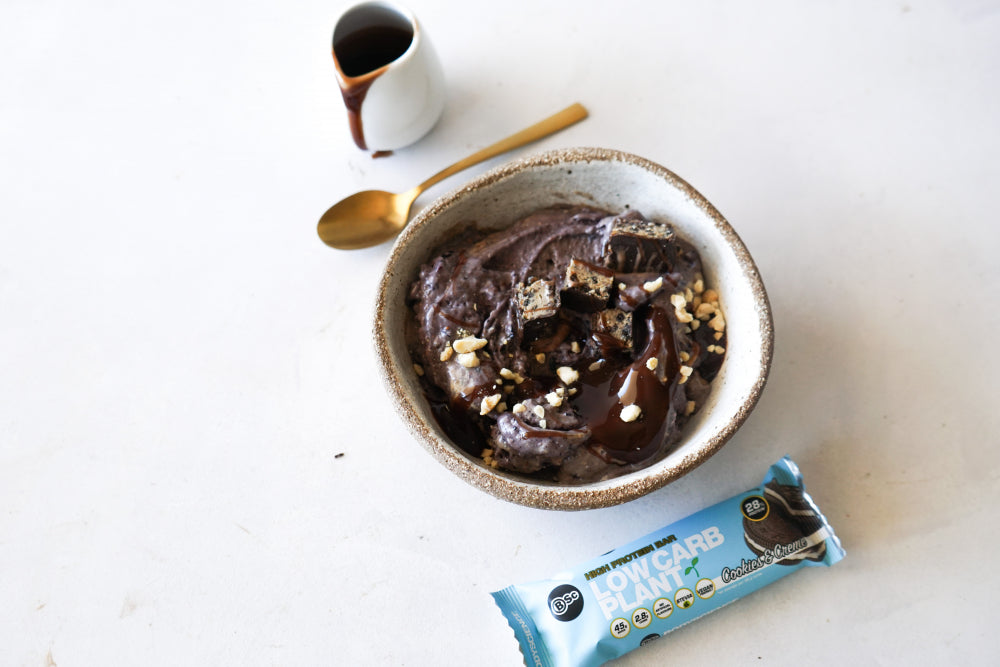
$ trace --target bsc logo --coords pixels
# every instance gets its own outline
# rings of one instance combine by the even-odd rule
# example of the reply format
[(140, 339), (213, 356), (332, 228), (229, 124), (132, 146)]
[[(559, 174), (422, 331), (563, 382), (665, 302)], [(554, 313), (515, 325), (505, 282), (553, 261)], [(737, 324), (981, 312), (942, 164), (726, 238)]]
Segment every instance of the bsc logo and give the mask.
[(577, 588), (568, 584), (563, 584), (553, 589), (548, 596), (549, 609), (554, 618), (561, 621), (570, 621), (578, 617), (582, 611), (584, 604), (583, 596)]

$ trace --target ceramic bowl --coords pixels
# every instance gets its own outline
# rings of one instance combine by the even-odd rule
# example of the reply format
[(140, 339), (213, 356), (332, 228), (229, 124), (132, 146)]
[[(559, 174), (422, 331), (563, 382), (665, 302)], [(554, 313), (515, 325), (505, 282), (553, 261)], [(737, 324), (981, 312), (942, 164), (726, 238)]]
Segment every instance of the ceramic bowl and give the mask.
[[(769, 371), (774, 344), (770, 307), (759, 273), (744, 244), (727, 221), (699, 192), (671, 171), (644, 158), (614, 150), (591, 148), (574, 148), (541, 153), (499, 166), (430, 204), (404, 230), (394, 244), (378, 289), (375, 319), (375, 336), (380, 372), (392, 404), (418, 442), (459, 478), (499, 498), (537, 508), (575, 510), (610, 506), (640, 497), (685, 475), (717, 452), (744, 422), (759, 399)], [(670, 222), (700, 253), (707, 283), (718, 291), (727, 322), (727, 356), (704, 405), (685, 426), (681, 438), (665, 457), (641, 470), (608, 480), (573, 486), (535, 480), (490, 468), (452, 443), (435, 420), (421, 390), (403, 335), (408, 288), (432, 250), (462, 225), (474, 220), (481, 229), (502, 229), (535, 210), (557, 204), (585, 204), (617, 212), (629, 207), (651, 218)]]

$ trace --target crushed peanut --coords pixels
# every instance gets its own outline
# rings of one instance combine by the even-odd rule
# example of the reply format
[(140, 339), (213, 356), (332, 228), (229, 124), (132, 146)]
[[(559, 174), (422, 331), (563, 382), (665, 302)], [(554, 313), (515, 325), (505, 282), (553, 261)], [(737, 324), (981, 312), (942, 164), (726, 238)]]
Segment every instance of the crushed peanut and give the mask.
[(449, 345), (442, 350), (439, 358), (441, 362), (446, 362), (451, 359), (454, 353), (454, 349)]
[(486, 346), (488, 340), (472, 336), (467, 336), (467, 337), (459, 339), (453, 342), (452, 346), (456, 352), (461, 354), (473, 352)]
[(696, 408), (696, 404), (694, 400), (690, 400), (686, 402), (685, 416), (689, 416), (694, 413)]
[(689, 323), (695, 318), (685, 309), (687, 301), (684, 294), (677, 293), (671, 296), (670, 301), (675, 309), (675, 315), (678, 321), (682, 323)]
[(532, 409), (535, 415), (540, 418), (544, 418), (545, 414), (545, 410), (543, 406), (537, 405)]
[(594, 362), (589, 365), (588, 370), (592, 372), (599, 370), (605, 363), (605, 360), (601, 359)]
[(581, 350), (579, 342), (575, 341), (573, 341), (570, 347), (572, 352), (578, 354)]
[(661, 276), (652, 281), (648, 281), (643, 284), (643, 288), (646, 292), (651, 294), (662, 288), (663, 284), (663, 280), (662, 276)]
[(556, 373), (562, 382), (568, 385), (578, 381), (579, 377), (579, 373), (573, 368), (567, 366), (564, 366), (557, 368)]
[(563, 397), (554, 392), (551, 392), (547, 394), (546, 393), (545, 397), (548, 403), (554, 407), (558, 407), (562, 405)]
[(475, 352), (459, 353), (456, 357), (457, 362), (464, 367), (469, 368), (477, 367), (481, 364)]
[(501, 368), (499, 372), (500, 376), (505, 379), (513, 381), (516, 384), (520, 384), (524, 381), (523, 377), (507, 368)]
[(681, 361), (686, 362), (690, 360), (690, 354), (686, 351), (681, 351), (678, 356)]
[(720, 311), (716, 311), (715, 316), (707, 323), (709, 327), (716, 331), (722, 333), (725, 329), (725, 321)]
[(650, 371), (655, 371), (658, 366), (658, 360), (656, 357), (652, 357), (647, 360), (645, 365)]
[(698, 274), (694, 283), (693, 288), (695, 293), (700, 294), (705, 290), (703, 277), (699, 274)]
[(485, 415), (494, 409), (500, 402), (502, 395), (499, 393), (488, 396), (482, 399), (480, 411), (480, 416)]
[(413, 369), (416, 374), (418, 377), (422, 377), (424, 374), (424, 370), (422, 366), (418, 364), (414, 363), (413, 365)]
[(719, 296), (717, 292), (713, 289), (710, 288), (703, 291), (702, 297), (703, 301), (711, 303), (718, 304)]
[(523, 402), (517, 402), (512, 408), (512, 412), (515, 414), (520, 414), (527, 411), (527, 409)]
[(544, 418), (539, 421), (539, 426), (542, 430), (547, 428), (547, 422)]
[(620, 414), (621, 420), (625, 422), (634, 422), (641, 414), (641, 409), (634, 403), (623, 408)]
[(702, 302), (696, 309), (694, 314), (696, 318), (703, 320), (707, 320), (718, 310), (714, 304), (707, 302)]
[(539, 353), (535, 355), (535, 358), (538, 363), (544, 363), (546, 360), (546, 355), (543, 353)]

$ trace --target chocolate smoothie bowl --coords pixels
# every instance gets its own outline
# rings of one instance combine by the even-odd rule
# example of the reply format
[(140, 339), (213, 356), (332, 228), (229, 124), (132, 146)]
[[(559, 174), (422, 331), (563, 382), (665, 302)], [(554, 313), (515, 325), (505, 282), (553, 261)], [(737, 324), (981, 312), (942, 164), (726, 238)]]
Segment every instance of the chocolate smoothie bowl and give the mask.
[(670, 171), (636, 156), (604, 149), (571, 149), (540, 154), (499, 167), (430, 205), (406, 228), (394, 246), (380, 286), (375, 321), (380, 370), (393, 403), (416, 438), (443, 464), (468, 482), (506, 500), (549, 509), (586, 509), (624, 502), (661, 487), (696, 467), (724, 444), (752, 411), (766, 380), (772, 349), (771, 311), (755, 265), (735, 232), (701, 195)]

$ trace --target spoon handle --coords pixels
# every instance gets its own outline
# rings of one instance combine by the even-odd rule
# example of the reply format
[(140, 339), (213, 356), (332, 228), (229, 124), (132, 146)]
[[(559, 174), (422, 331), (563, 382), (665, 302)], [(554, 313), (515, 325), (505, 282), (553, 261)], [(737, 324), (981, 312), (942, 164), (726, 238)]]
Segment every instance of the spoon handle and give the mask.
[(419, 185), (410, 192), (415, 192), (414, 198), (421, 192), (442, 180), (460, 171), (501, 154), (543, 138), (572, 125), (586, 118), (588, 114), (587, 110), (578, 102), (563, 110), (527, 128), (481, 150), (473, 154), (435, 174)]

